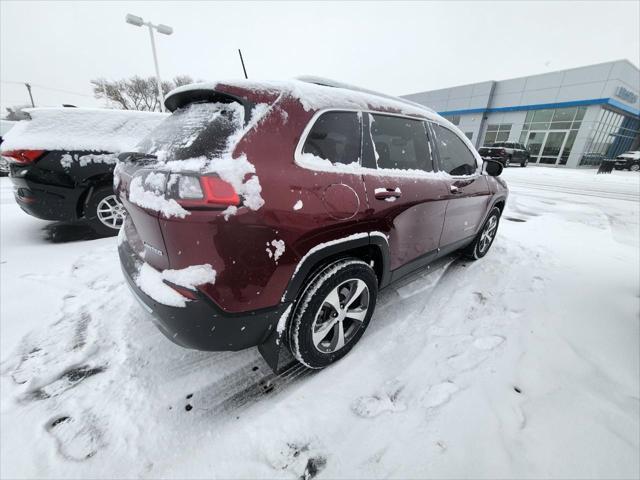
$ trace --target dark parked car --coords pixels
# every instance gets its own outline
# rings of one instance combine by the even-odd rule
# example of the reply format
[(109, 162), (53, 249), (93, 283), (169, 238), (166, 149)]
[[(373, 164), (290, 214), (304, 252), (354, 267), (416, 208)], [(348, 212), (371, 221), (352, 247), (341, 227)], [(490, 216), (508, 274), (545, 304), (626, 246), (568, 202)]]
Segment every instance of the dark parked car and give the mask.
[(117, 160), (116, 153), (123, 149), (128, 150), (167, 116), (155, 113), (73, 108), (28, 109), (31, 119), (21, 121), (6, 134), (2, 146), (2, 156), (8, 159), (11, 180), (13, 184), (16, 202), (27, 213), (41, 219), (63, 221), (85, 221), (98, 233), (104, 235), (114, 235), (122, 225), (124, 210), (113, 191), (113, 169)]
[(640, 171), (640, 151), (630, 151), (619, 155), (616, 159), (614, 169), (619, 170)]
[(508, 168), (512, 164), (518, 164), (522, 167), (526, 167), (529, 163), (530, 155), (529, 151), (523, 144), (515, 142), (499, 142), (493, 144), (490, 146), (481, 147), (478, 152), (483, 159), (498, 161)]
[(161, 331), (176, 344), (202, 350), (238, 350), (257, 345), (271, 367), (278, 369), (280, 348), (284, 344), (298, 361), (311, 368), (322, 368), (344, 356), (362, 336), (372, 315), (380, 289), (452, 252), (462, 250), (471, 260), (483, 257), (492, 245), (508, 193), (506, 185), (498, 176), (503, 166), (495, 161), (484, 164), (465, 135), (439, 115), (411, 103), (359, 91), (300, 82), (260, 83), (240, 81), (182, 87), (167, 95), (166, 106), (173, 113), (130, 154), (122, 153), (114, 176), (118, 194), (128, 213), (119, 241), (119, 255), (126, 279)]

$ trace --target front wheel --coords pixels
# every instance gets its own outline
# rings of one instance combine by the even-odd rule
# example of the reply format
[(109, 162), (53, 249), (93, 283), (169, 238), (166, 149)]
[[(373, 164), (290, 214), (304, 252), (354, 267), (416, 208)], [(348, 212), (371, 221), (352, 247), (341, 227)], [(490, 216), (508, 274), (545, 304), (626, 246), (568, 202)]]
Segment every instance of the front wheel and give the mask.
[(635, 172), (640, 171), (640, 164), (632, 164), (629, 168), (630, 171), (634, 171)]
[(85, 215), (91, 228), (100, 235), (109, 236), (117, 234), (124, 221), (126, 213), (122, 204), (114, 193), (112, 186), (103, 186), (95, 189), (86, 207)]
[(494, 207), (491, 211), (481, 230), (472, 243), (464, 251), (465, 256), (473, 260), (480, 259), (486, 255), (495, 238), (501, 214), (500, 208)]
[(378, 284), (375, 272), (366, 262), (353, 258), (339, 260), (326, 266), (312, 278), (296, 305), (290, 329), (290, 344), (292, 352), (296, 359), (309, 368), (320, 369), (344, 357), (359, 340), (368, 326), (376, 304)]
[(529, 160), (527, 157), (521, 164), (521, 166), (522, 168), (527, 167)]

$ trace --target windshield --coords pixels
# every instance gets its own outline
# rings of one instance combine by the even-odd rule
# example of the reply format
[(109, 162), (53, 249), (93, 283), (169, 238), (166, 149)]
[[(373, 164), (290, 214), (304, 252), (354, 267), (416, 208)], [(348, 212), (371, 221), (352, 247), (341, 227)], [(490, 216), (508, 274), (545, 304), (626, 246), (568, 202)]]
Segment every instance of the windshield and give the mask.
[(137, 145), (136, 152), (155, 155), (162, 160), (181, 160), (203, 156), (212, 157), (220, 155), (227, 151), (229, 138), (243, 128), (244, 108), (238, 103), (212, 103), (192, 103), (176, 110)]

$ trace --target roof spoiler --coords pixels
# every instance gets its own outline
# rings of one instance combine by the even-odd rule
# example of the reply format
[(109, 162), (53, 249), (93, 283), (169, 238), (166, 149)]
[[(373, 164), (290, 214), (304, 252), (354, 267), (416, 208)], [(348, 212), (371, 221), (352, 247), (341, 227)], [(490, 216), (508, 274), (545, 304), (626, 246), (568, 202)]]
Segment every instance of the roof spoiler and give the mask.
[(246, 99), (233, 95), (208, 88), (201, 89), (189, 89), (171, 94), (165, 101), (165, 106), (168, 111), (172, 112), (191, 103), (201, 102), (222, 103), (231, 103), (236, 102), (242, 105), (245, 111), (244, 120), (246, 125), (251, 116), (251, 111), (254, 105)]

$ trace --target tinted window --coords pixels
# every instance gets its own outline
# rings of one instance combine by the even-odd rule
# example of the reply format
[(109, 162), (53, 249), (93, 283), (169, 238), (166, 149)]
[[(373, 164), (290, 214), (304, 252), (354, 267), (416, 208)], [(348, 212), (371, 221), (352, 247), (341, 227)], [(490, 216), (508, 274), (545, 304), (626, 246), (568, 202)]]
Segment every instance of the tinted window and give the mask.
[(227, 150), (229, 138), (243, 128), (244, 108), (238, 103), (192, 103), (173, 112), (169, 117), (164, 120), (137, 145), (136, 151), (162, 156), (163, 159), (175, 159), (179, 160), (202, 156), (213, 156), (222, 154)]
[(416, 170), (433, 171), (433, 166), (425, 126), (422, 121), (390, 116), (369, 114), (371, 135), (375, 150), (378, 168), (410, 170)]
[(358, 163), (360, 159), (361, 129), (359, 116), (353, 112), (328, 112), (320, 116), (314, 124), (303, 146), (303, 153), (308, 153), (335, 163), (349, 164), (354, 162)]
[(453, 132), (446, 128), (433, 124), (436, 137), (436, 143), (439, 154), (441, 168), (446, 172), (452, 175), (469, 175), (474, 173), (477, 169), (477, 163), (475, 158), (464, 142)]

